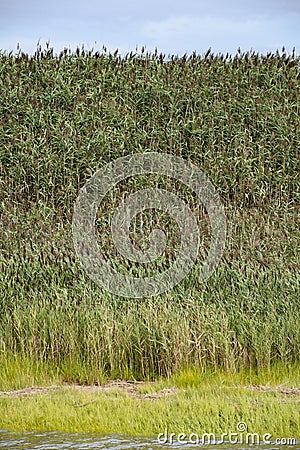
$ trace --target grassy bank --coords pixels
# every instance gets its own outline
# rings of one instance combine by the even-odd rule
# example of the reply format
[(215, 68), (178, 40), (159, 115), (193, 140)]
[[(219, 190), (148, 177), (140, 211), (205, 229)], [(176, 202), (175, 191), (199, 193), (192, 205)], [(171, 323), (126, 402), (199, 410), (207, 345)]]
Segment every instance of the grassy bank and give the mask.
[[(22, 360), (17, 357), (10, 360), (10, 371), (6, 364), (1, 381), (1, 385), (10, 384), (13, 378), (20, 388), (30, 385), (50, 386), (49, 390), (31, 391), (0, 392), (0, 406), (2, 413), (0, 417), (0, 429), (25, 430), (79, 432), (94, 432), (108, 434), (117, 432), (121, 435), (154, 437), (168, 429), (168, 435), (184, 433), (188, 436), (192, 433), (197, 433), (200, 437), (204, 433), (213, 433), (220, 438), (222, 434), (231, 431), (236, 433), (239, 421), (246, 424), (248, 433), (258, 433), (261, 437), (266, 433), (272, 435), (272, 439), (287, 437), (300, 438), (300, 420), (297, 411), (300, 393), (299, 386), (300, 370), (298, 364), (289, 367), (274, 365), (271, 370), (243, 370), (234, 374), (208, 371), (202, 372), (197, 369), (189, 369), (174, 375), (168, 379), (161, 379), (153, 383), (122, 384), (118, 383), (106, 385), (104, 379), (102, 386), (87, 386), (65, 385), (61, 374), (54, 375), (53, 367), (46, 365), (42, 367), (34, 365), (32, 360)], [(18, 372), (14, 374), (12, 368)]]
[[(241, 369), (262, 370), (271, 368), (274, 363), (289, 366), (299, 362), (300, 334), (299, 296), (300, 292), (299, 231), (300, 168), (299, 59), (296, 55), (275, 54), (263, 57), (253, 53), (224, 58), (211, 55), (166, 59), (159, 55), (131, 55), (121, 59), (118, 55), (64, 52), (56, 58), (50, 48), (33, 56), (0, 54), (0, 202), (2, 226), (0, 230), (0, 349), (2, 356), (11, 353), (33, 360), (38, 366), (49, 365), (66, 382), (96, 383), (105, 378), (128, 378), (151, 380), (161, 376), (169, 376), (188, 367), (236, 373)], [(114, 296), (98, 288), (86, 275), (75, 256), (71, 234), (73, 205), (80, 189), (97, 169), (110, 161), (131, 153), (151, 151), (170, 153), (187, 159), (204, 171), (216, 188), (224, 205), (230, 230), (224, 257), (213, 275), (204, 285), (198, 282), (202, 261), (201, 257), (188, 277), (171, 291), (156, 297), (137, 300)], [(109, 215), (124, 195), (145, 187), (160, 186), (181, 193), (177, 183), (152, 176), (123, 181), (99, 211), (97, 225), (103, 252), (130, 274), (136, 269), (119, 261), (111, 249)], [(143, 222), (150, 223), (146, 212), (136, 218), (131, 237), (138, 241)], [(198, 211), (193, 194), (183, 190), (182, 194), (193, 211)], [(204, 212), (198, 224), (209, 239), (209, 223)], [(157, 218), (161, 225), (169, 225), (163, 214)], [(22, 381), (13, 378), (9, 387), (21, 385)], [(168, 257), (173, 258), (175, 250), (170, 249)]]

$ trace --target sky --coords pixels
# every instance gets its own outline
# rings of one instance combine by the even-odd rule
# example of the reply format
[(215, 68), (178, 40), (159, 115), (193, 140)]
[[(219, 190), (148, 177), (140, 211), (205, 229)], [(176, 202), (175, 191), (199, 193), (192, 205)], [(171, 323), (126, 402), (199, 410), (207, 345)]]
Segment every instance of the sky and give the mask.
[(261, 54), (280, 50), (285, 46), (287, 53), (291, 53), (292, 49), (296, 47), (296, 54), (300, 55), (300, 0), (143, 0), (0, 0), (0, 50), (7, 52), (17, 52), (17, 44), (24, 53), (34, 54), (38, 41), (44, 49), (48, 40), (57, 54), (66, 47), (75, 50), (78, 46), (101, 51), (104, 45), (111, 53), (117, 49), (122, 54), (132, 51), (140, 52), (143, 46), (151, 53), (156, 47), (158, 52), (167, 55), (204, 54), (210, 47), (213, 53), (236, 54), (238, 47), (243, 51), (253, 50)]

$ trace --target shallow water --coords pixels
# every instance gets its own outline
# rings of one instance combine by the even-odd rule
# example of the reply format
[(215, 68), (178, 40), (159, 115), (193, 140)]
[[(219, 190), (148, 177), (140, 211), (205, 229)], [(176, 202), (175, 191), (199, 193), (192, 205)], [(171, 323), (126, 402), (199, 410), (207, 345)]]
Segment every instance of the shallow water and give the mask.
[[(94, 434), (83, 435), (79, 434), (69, 434), (53, 432), (43, 433), (16, 433), (4, 431), (0, 431), (0, 449), (45, 450), (85, 449), (92, 450), (100, 449), (111, 450), (141, 449), (144, 450), (179, 449), (187, 450), (192, 449), (199, 448), (199, 445), (175, 442), (171, 444), (169, 443), (163, 444), (156, 440), (137, 438), (124, 438), (117, 436), (107, 436), (105, 437)], [(227, 443), (221, 444), (216, 442), (213, 444), (205, 444), (205, 449), (232, 450), (250, 449), (255, 450), (287, 449), (300, 450), (300, 442), (290, 445), (285, 444), (275, 445), (253, 445), (249, 446), (241, 444), (231, 444)]]

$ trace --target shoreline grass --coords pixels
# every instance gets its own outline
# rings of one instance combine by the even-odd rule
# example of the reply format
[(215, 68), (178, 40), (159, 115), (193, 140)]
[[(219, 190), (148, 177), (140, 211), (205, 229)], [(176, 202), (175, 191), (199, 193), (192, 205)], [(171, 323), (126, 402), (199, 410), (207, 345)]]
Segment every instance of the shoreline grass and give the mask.
[[(29, 378), (33, 386), (58, 385), (57, 389), (28, 396), (13, 397), (0, 394), (0, 406), (2, 413), (0, 419), (0, 429), (19, 431), (61, 431), (73, 433), (92, 433), (109, 434), (117, 432), (121, 435), (135, 437), (155, 437), (160, 433), (169, 432), (190, 434), (195, 433), (201, 435), (206, 432), (215, 433), (217, 437), (228, 431), (235, 432), (238, 422), (247, 423), (249, 433), (271, 434), (273, 439), (281, 437), (292, 437), (299, 439), (300, 422), (298, 409), (300, 392), (300, 366), (295, 364), (289, 367), (277, 365), (267, 370), (256, 371), (242, 370), (233, 374), (222, 371), (209, 371), (203, 372), (198, 369), (187, 369), (167, 379), (160, 378), (156, 382), (139, 384), (135, 394), (112, 385), (111, 389), (101, 390), (101, 386), (67, 386), (61, 383), (63, 378), (43, 373), (44, 379), (36, 372), (24, 373), (22, 387), (28, 386)], [(169, 389), (171, 395), (156, 395)], [(24, 361), (22, 365), (24, 371)]]

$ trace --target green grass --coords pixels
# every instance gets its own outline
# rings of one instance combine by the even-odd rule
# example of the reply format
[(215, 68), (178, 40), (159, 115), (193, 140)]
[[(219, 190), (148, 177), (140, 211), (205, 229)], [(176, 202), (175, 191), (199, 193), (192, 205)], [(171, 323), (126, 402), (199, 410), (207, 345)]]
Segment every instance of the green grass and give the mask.
[[(66, 52), (57, 57), (49, 50), (38, 50), (35, 56), (0, 54), (0, 205), (2, 226), (0, 230), (0, 350), (9, 374), (9, 353), (32, 359), (43, 374), (44, 366), (67, 381), (90, 383), (117, 377), (149, 380), (173, 374), (188, 367), (197, 367), (201, 370), (223, 370), (236, 374), (240, 369), (265, 370), (278, 363), (289, 365), (299, 362), (300, 337), (299, 214), (300, 174), (299, 56), (278, 54), (261, 56), (251, 53), (224, 58), (211, 55), (165, 59), (159, 55), (119, 55)], [(137, 300), (118, 297), (103, 291), (88, 278), (76, 258), (71, 235), (73, 205), (80, 189), (95, 171), (106, 163), (128, 154), (149, 151), (164, 152), (185, 158), (197, 166), (211, 179), (223, 202), (230, 230), (226, 250), (216, 271), (205, 284), (199, 283), (201, 257), (188, 277), (171, 291), (156, 297)], [(210, 229), (207, 217), (197, 206), (193, 194), (169, 179), (152, 176), (126, 180), (114, 189), (99, 211), (97, 225), (103, 251), (117, 267), (132, 274), (142, 271), (118, 258), (111, 247), (109, 216), (123, 196), (142, 188), (156, 186), (169, 189), (181, 196), (195, 213), (207, 241)], [(177, 229), (164, 215), (149, 217), (146, 213), (138, 216), (131, 230), (131, 238), (139, 242), (143, 221), (151, 227), (156, 219), (162, 227), (169, 226), (168, 237)], [(170, 243), (168, 254), (154, 269), (164, 266), (177, 253)], [(27, 378), (12, 372), (10, 386), (19, 386)]]
[[(0, 395), (0, 406), (2, 413), (0, 417), (0, 429), (15, 430), (59, 431), (85, 433), (95, 432), (105, 434), (119, 433), (128, 436), (155, 436), (168, 430), (168, 434), (197, 433), (200, 437), (204, 432), (214, 433), (218, 437), (229, 431), (236, 432), (238, 422), (247, 423), (249, 433), (258, 433), (261, 437), (266, 433), (272, 434), (272, 438), (289, 437), (299, 438), (299, 416), (298, 412), (299, 394), (289, 395), (278, 392), (276, 388), (280, 386), (285, 388), (297, 386), (300, 374), (299, 365), (289, 367), (278, 365), (269, 370), (243, 370), (233, 374), (221, 372), (204, 372), (191, 368), (174, 375), (168, 379), (161, 379), (154, 383), (144, 385), (139, 388), (138, 394), (153, 394), (165, 388), (177, 388), (175, 393), (152, 399), (138, 396), (134, 397), (123, 391), (116, 388), (106, 391), (86, 391), (70, 387), (22, 398), (4, 398)], [(249, 389), (250, 385), (263, 385), (270, 389), (265, 391)], [(59, 385), (62, 378), (58, 377), (47, 380)], [(39, 375), (34, 373), (32, 380), (40, 380)]]

